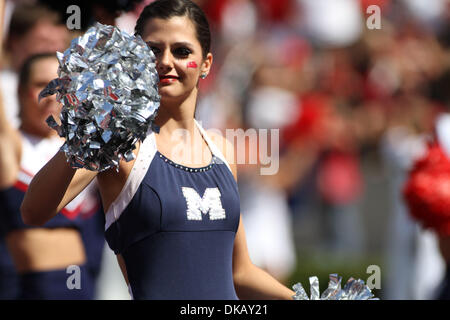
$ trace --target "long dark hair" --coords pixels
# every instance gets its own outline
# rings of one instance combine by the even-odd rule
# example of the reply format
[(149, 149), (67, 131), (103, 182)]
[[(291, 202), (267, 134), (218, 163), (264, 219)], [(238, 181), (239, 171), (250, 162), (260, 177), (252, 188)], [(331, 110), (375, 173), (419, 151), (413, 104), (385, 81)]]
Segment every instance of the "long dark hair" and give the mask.
[(135, 35), (143, 36), (144, 29), (147, 21), (153, 18), (168, 19), (177, 16), (187, 16), (195, 26), (197, 38), (201, 45), (202, 49), (203, 57), (206, 58), (206, 55), (210, 52), (211, 40), (211, 35), (208, 21), (205, 14), (199, 6), (190, 0), (156, 0), (144, 8), (135, 26)]

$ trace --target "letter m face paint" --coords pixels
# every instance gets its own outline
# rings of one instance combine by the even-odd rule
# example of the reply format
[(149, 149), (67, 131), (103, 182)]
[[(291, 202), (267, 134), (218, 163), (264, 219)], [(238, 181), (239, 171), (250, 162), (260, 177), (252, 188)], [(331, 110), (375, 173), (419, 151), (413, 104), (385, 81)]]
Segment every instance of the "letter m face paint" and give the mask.
[(187, 68), (197, 68), (198, 66), (195, 61), (191, 61), (187, 63)]

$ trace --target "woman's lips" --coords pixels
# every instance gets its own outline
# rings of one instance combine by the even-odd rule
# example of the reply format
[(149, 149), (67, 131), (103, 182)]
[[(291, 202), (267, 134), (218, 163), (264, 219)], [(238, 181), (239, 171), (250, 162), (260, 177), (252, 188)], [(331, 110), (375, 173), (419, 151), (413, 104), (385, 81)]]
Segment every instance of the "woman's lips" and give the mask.
[(161, 76), (160, 79), (160, 83), (163, 84), (169, 84), (174, 83), (174, 82), (179, 80), (179, 77), (173, 76)]

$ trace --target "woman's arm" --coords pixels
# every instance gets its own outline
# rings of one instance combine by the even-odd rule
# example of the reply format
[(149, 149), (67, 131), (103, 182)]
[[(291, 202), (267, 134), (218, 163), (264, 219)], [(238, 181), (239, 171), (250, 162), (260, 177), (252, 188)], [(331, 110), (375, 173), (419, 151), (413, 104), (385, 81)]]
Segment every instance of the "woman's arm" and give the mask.
[(247, 247), (243, 222), (241, 217), (237, 233), (235, 239), (233, 253), (233, 276), (235, 288), (239, 299), (256, 300), (266, 300), (270, 299), (275, 300), (292, 300), (295, 292), (283, 285), (268, 273), (252, 263), (250, 259)]
[(129, 282), (127, 274), (125, 262), (121, 254), (116, 255), (116, 256), (118, 263), (119, 266), (125, 281), (127, 285), (128, 286), (129, 286)]
[(74, 169), (70, 167), (63, 152), (58, 152), (34, 177), (29, 186), (21, 206), (21, 210), (22, 218), (25, 224), (40, 226), (44, 224), (53, 217), (82, 191), (95, 177), (98, 173), (82, 169)]
[[(273, 299), (282, 300), (280, 299), (292, 300), (295, 292), (282, 284), (268, 273), (255, 265), (251, 261), (248, 251), (242, 217), (240, 217), (239, 224), (234, 243), (233, 254), (233, 278), (235, 287), (237, 294), (240, 299)], [(209, 130), (208, 134), (216, 145), (220, 148), (228, 163), (235, 179), (237, 182), (237, 167), (234, 158), (234, 147), (227, 139)]]
[(125, 281), (128, 287), (128, 291), (132, 300), (134, 299), (133, 296), (132, 290), (128, 279), (125, 262), (121, 254), (117, 254), (116, 257), (120, 268)]

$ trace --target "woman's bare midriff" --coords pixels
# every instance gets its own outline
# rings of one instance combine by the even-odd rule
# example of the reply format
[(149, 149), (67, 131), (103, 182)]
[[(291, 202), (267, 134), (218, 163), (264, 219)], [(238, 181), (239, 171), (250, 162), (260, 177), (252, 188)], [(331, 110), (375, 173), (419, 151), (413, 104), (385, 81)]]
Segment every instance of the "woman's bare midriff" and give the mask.
[(65, 268), (70, 265), (81, 265), (85, 263), (86, 259), (84, 247), (79, 231), (71, 228), (60, 228), (50, 229), (41, 228), (37, 229), (29, 229), (15, 230), (9, 233), (6, 238), (7, 245), (17, 270), (20, 273), (39, 271), (47, 271)]

